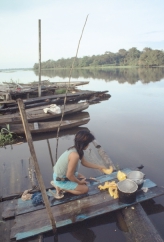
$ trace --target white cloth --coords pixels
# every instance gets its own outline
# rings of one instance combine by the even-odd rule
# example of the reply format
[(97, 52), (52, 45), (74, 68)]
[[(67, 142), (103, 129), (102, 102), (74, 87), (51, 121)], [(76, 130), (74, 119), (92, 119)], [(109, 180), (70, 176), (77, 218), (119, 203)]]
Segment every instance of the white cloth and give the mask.
[(27, 193), (31, 190), (25, 190), (22, 195), (21, 198), (23, 201), (30, 200), (32, 196), (32, 194)]
[(57, 114), (61, 113), (61, 111), (60, 107), (55, 104), (50, 105), (48, 108), (44, 108), (43, 110), (46, 114), (49, 110)]

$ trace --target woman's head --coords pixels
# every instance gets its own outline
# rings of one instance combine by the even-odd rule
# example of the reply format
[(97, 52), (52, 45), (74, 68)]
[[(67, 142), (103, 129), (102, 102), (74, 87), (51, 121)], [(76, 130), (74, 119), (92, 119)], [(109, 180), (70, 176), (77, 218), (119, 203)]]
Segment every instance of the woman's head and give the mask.
[(84, 153), (83, 152), (84, 149), (88, 146), (90, 142), (91, 142), (96, 138), (88, 131), (82, 130), (78, 132), (77, 132), (76, 136), (75, 134), (74, 145), (80, 157), (80, 159), (82, 158)]

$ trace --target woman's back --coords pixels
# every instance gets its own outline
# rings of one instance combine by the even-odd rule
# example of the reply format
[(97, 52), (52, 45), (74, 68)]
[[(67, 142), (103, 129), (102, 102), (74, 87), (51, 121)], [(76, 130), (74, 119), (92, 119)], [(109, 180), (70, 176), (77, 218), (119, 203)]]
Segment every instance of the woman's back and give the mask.
[[(78, 153), (77, 152), (75, 148), (71, 148), (71, 149), (65, 151), (59, 158), (53, 169), (55, 174), (58, 175), (56, 176), (61, 178), (66, 176), (68, 165), (69, 157), (70, 153), (74, 152)], [(78, 165), (77, 168), (75, 171), (76, 172), (78, 168)]]

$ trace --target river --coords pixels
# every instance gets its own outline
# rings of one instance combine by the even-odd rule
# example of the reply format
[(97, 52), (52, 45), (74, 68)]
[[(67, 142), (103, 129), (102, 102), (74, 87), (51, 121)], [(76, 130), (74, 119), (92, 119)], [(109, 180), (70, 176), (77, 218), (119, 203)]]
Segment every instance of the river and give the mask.
[[(149, 68), (145, 69), (133, 68), (122, 68), (118, 69), (109, 69), (75, 70), (70, 81), (89, 81), (89, 85), (79, 86), (77, 89), (101, 91), (108, 90), (111, 98), (95, 105), (91, 105), (87, 110), (90, 116), (90, 122), (85, 125), (95, 136), (98, 141), (114, 163), (121, 168), (133, 168), (142, 164), (144, 167), (142, 171), (159, 186), (164, 186), (164, 130), (163, 126), (164, 122), (164, 68)], [(116, 221), (115, 213), (111, 213), (81, 223), (76, 226), (71, 226), (68, 228), (59, 229), (58, 242), (74, 242), (78, 241), (97, 242), (101, 241), (106, 242), (111, 241), (124, 242), (125, 238)], [(142, 204), (148, 216), (164, 240), (164, 232), (163, 228), (164, 218), (164, 195)], [(34, 141), (34, 143), (42, 174), (47, 187), (52, 176), (52, 169), (46, 138), (39, 141)], [(23, 161), (27, 161), (30, 155), (27, 142), (20, 145), (8, 146), (5, 148), (1, 148), (0, 153), (1, 161), (9, 166), (10, 162)], [(31, 70), (19, 70), (15, 71), (0, 71), (0, 82), (13, 80), (26, 83), (38, 80), (38, 73)], [(44, 70), (42, 73), (42, 80), (59, 81), (68, 81), (69, 70), (52, 70), (48, 71)], [(68, 132), (59, 139), (59, 155), (73, 143), (74, 134)], [(55, 135), (51, 134), (49, 141), (51, 146), (53, 157), (55, 157), (56, 141)], [(87, 171), (81, 167), (81, 172), (85, 173), (88, 177), (90, 174), (97, 175), (95, 171)], [(49, 242), (54, 241), (53, 236), (47, 234), (43, 240)]]

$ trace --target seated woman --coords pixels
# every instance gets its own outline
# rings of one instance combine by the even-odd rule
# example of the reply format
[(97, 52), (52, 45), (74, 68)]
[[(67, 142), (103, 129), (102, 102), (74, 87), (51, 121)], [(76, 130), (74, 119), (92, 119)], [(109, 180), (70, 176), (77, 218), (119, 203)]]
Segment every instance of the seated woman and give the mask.
[(51, 183), (56, 189), (56, 195), (55, 197), (59, 199), (63, 197), (64, 196), (62, 192), (62, 191), (66, 191), (76, 195), (83, 194), (88, 192), (88, 188), (87, 184), (86, 179), (82, 174), (78, 173), (78, 170), (80, 163), (84, 166), (90, 168), (98, 169), (101, 171), (106, 167), (88, 162), (84, 157), (84, 152), (88, 147), (89, 143), (93, 141), (96, 138), (88, 131), (83, 130), (78, 132), (75, 136), (74, 142), (74, 146), (71, 147), (67, 150), (60, 156), (53, 169), (54, 170), (53, 177), (53, 181), (51, 181)]

